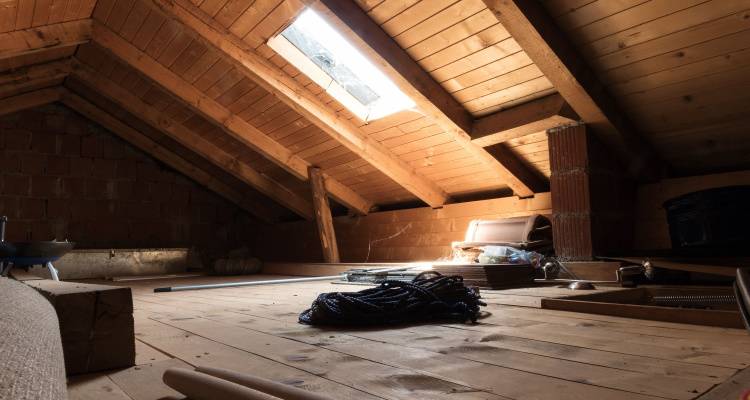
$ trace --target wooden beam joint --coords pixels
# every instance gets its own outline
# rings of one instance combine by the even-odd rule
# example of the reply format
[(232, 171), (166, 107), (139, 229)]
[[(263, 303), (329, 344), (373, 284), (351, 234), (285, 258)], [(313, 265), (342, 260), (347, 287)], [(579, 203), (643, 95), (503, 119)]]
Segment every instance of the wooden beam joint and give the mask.
[(537, 99), (485, 116), (474, 121), (471, 134), (472, 141), (482, 147), (486, 147), (513, 139), (540, 132), (577, 121), (579, 117), (558, 93)]

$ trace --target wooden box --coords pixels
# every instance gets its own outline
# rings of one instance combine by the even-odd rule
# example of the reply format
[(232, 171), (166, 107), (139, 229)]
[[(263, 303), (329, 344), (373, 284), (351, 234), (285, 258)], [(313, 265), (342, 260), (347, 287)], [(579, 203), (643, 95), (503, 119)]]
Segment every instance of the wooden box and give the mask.
[(131, 288), (69, 282), (59, 282), (48, 280), (28, 280), (26, 284), (36, 289), (51, 302), (57, 313), (59, 321), (67, 375), (86, 373), (117, 368), (129, 367), (135, 365), (135, 353), (133, 308)]

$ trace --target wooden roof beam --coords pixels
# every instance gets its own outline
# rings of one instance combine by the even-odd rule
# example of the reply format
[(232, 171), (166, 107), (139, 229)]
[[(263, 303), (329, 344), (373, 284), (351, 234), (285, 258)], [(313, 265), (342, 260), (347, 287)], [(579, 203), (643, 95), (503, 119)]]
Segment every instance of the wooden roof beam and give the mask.
[[(328, 0), (312, 3), (312, 7), (341, 31), (352, 33), (346, 36), (377, 65), (381, 67), (397, 86), (415, 102), (418, 108), (432, 119), (468, 152), (481, 161), (492, 171), (499, 180), (505, 183), (520, 197), (528, 197), (533, 195), (534, 191), (479, 145), (472, 142), (470, 135), (473, 128), (474, 118), (460, 103), (437, 82), (373, 20), (353, 1)], [(512, 152), (509, 157), (517, 158)]]
[(550, 188), (548, 180), (542, 175), (525, 162), (521, 161), (519, 157), (504, 143), (496, 143), (484, 149), (535, 193), (540, 193), (549, 192)]
[(359, 156), (427, 204), (434, 207), (440, 206), (448, 202), (448, 196), (438, 185), (416, 172), (413, 167), (390, 152), (385, 146), (371, 138), (351, 121), (341, 117), (331, 108), (293, 78), (261, 56), (251, 47), (232, 34), (188, 1), (178, 0), (152, 0), (167, 16), (177, 20), (200, 40), (224, 55), (245, 75), (273, 94), (290, 107), (313, 123), (348, 149)]
[(69, 47), (85, 43), (91, 40), (92, 24), (92, 19), (83, 19), (79, 20), (40, 26), (31, 28), (3, 33), (0, 34), (0, 60), (34, 53), (42, 51), (47, 51), (54, 48)]
[(60, 60), (28, 66), (0, 73), (0, 98), (11, 96), (21, 93), (53, 86), (61, 85), (65, 77), (70, 73), (71, 65), (71, 58), (66, 58)]
[(14, 84), (53, 77), (65, 77), (71, 71), (71, 58), (62, 59), (41, 64), (31, 65), (0, 73), (0, 86), (4, 86), (10, 84)]
[(297, 195), (275, 181), (261, 174), (222, 149), (204, 139), (199, 135), (180, 125), (164, 117), (160, 111), (145, 103), (141, 99), (84, 65), (76, 63), (73, 74), (84, 86), (89, 87), (111, 100), (130, 113), (136, 115), (145, 122), (165, 134), (193, 152), (198, 154), (280, 204), (286, 207), (306, 219), (310, 220), (314, 218), (312, 203)]
[(475, 121), (471, 133), (472, 141), (480, 146), (485, 147), (538, 132), (543, 132), (559, 126), (572, 123), (578, 120), (578, 116), (559, 94), (553, 94), (548, 96), (527, 102), (483, 117)]
[(269, 223), (277, 222), (269, 216), (273, 215), (268, 208), (259, 202), (251, 200), (230, 186), (218, 180), (209, 173), (195, 166), (186, 160), (110, 114), (82, 97), (65, 89), (61, 99), (62, 103), (94, 122), (100, 125), (129, 143), (203, 186), (228, 200), (262, 221)]
[(60, 100), (62, 93), (64, 89), (58, 85), (58, 87), (46, 88), (9, 97), (0, 100), (0, 116), (10, 114), (19, 111), (44, 105)]
[[(288, 149), (241, 118), (234, 114), (215, 100), (207, 96), (188, 82), (101, 24), (97, 22), (94, 25), (94, 42), (141, 73), (194, 110), (219, 126), (227, 133), (302, 180), (307, 180), (309, 163), (294, 154)], [(346, 186), (326, 174), (326, 188), (335, 199), (359, 214), (367, 214), (372, 204)]]
[(617, 151), (623, 163), (633, 176), (656, 180), (664, 174), (665, 167), (653, 149), (638, 133), (593, 71), (545, 9), (541, 2), (533, 0), (483, 0), (492, 12), (580, 117), (609, 148)]

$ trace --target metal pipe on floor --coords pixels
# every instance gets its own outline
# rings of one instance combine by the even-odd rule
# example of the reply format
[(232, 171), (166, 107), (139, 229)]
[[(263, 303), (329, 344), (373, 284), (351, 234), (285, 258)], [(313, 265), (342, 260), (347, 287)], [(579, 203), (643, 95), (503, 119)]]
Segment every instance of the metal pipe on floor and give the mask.
[(212, 289), (233, 287), (254, 286), (291, 283), (334, 280), (341, 279), (345, 274), (339, 275), (311, 277), (282, 279), (273, 280), (236, 282), (213, 284), (190, 285), (155, 288), (154, 293), (165, 292), (170, 292), (192, 290)]

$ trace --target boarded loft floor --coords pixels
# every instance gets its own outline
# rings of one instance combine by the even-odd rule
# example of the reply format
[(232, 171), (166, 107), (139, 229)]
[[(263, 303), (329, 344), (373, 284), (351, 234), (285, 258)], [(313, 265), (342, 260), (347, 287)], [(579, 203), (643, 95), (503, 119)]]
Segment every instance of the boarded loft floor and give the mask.
[(175, 280), (127, 282), (134, 290), (138, 366), (123, 371), (73, 378), (69, 385), (71, 399), (122, 399), (145, 400), (177, 395), (161, 383), (161, 373), (170, 366), (205, 365), (232, 369), (295, 385), (339, 399), (693, 399), (738, 399), (740, 384), (749, 387), (746, 368), (750, 365), (750, 336), (744, 331), (535, 309), (543, 295), (560, 295), (560, 288), (484, 291), (491, 315), (476, 325), (427, 325), (385, 330), (323, 330), (297, 324), (297, 315), (322, 291), (360, 290), (364, 287), (313, 282), (296, 284), (153, 294), (153, 287), (229, 280), (201, 277)]

